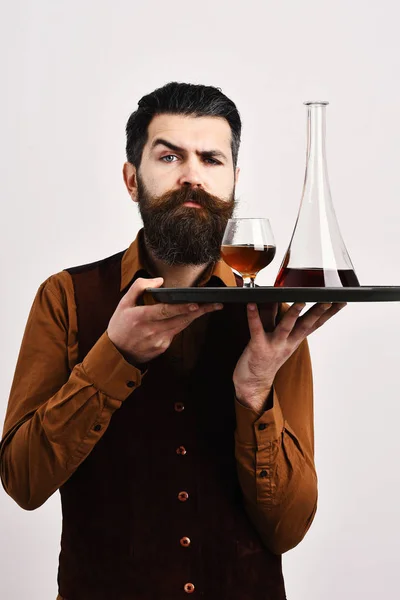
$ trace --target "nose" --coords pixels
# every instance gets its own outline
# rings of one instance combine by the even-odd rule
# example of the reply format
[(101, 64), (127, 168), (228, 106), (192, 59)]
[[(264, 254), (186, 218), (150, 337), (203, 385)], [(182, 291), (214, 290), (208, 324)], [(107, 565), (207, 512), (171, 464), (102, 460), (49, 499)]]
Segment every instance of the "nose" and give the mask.
[(203, 180), (198, 165), (193, 161), (186, 161), (182, 166), (182, 170), (179, 176), (179, 180), (178, 182), (180, 186), (189, 185), (195, 187), (203, 187)]

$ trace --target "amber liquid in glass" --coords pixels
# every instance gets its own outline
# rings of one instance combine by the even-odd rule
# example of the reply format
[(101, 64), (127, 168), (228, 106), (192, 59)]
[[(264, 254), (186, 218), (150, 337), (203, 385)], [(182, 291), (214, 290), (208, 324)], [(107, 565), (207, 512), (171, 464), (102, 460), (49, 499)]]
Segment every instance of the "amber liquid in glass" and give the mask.
[(283, 267), (278, 275), (274, 287), (337, 287), (337, 275), (339, 278), (343, 287), (359, 287), (359, 281), (353, 269), (345, 269), (333, 270), (317, 268), (305, 269), (299, 269)]
[(276, 250), (276, 246), (264, 245), (263, 250), (259, 250), (250, 244), (242, 244), (240, 245), (223, 245), (221, 248), (221, 253), (224, 260), (227, 264), (237, 271), (243, 276), (248, 277), (257, 275), (258, 272), (271, 263), (275, 256)]

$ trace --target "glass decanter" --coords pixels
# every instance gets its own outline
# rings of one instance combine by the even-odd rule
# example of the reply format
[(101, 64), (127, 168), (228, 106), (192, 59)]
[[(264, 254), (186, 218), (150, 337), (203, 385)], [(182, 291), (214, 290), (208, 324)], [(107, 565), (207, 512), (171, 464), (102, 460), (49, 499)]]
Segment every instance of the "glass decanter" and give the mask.
[(299, 211), (290, 243), (282, 263), (274, 285), (276, 287), (355, 287), (360, 285), (341, 235), (332, 200), (328, 177), (325, 143), (326, 131), (326, 107), (329, 102), (305, 102), (308, 111), (307, 126), (307, 154), (304, 187)]

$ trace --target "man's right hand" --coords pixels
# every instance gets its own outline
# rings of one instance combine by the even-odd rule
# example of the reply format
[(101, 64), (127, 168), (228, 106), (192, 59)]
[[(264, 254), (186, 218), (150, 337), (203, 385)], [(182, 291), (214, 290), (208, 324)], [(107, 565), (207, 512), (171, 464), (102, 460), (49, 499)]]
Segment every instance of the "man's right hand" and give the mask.
[(223, 308), (222, 304), (167, 304), (163, 303), (147, 306), (137, 305), (138, 299), (145, 289), (151, 287), (161, 287), (163, 283), (163, 278), (148, 279), (138, 278), (119, 303), (108, 325), (107, 332), (109, 338), (114, 345), (129, 362), (138, 365), (150, 361), (166, 351), (176, 335), (187, 327), (196, 319), (207, 313)]

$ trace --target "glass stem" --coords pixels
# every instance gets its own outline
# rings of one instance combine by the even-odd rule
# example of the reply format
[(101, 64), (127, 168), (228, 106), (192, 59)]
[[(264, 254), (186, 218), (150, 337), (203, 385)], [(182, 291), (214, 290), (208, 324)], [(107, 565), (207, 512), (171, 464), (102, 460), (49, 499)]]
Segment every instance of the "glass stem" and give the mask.
[(252, 276), (244, 278), (244, 287), (253, 288), (255, 288), (255, 276), (251, 277)]

